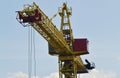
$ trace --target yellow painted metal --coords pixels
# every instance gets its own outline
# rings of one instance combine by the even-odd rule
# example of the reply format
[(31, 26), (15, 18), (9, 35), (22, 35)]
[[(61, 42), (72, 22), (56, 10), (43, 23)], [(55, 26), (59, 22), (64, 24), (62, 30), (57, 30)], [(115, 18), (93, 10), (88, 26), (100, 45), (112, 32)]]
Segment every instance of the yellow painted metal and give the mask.
[(59, 9), (59, 14), (61, 17), (61, 28), (60, 29), (62, 33), (64, 38), (69, 46), (72, 51), (73, 49), (73, 35), (71, 26), (70, 21), (70, 17), (72, 13), (72, 9), (67, 7), (67, 4), (65, 3), (62, 4), (64, 5), (60, 8)]
[[(41, 17), (42, 21), (27, 22), (27, 24), (28, 24), (34, 28), (39, 34), (41, 34), (42, 37), (47, 40), (50, 45), (52, 45), (56, 51), (58, 56), (59, 68), (59, 78), (77, 78), (77, 74), (82, 71), (87, 71), (85, 66), (82, 61), (80, 55), (79, 57), (80, 53), (76, 54), (74, 53), (72, 47), (73, 49), (73, 37), (72, 30), (70, 22), (70, 17), (71, 13), (70, 9), (68, 9), (67, 5), (64, 3), (62, 7), (61, 9), (60, 7), (59, 13), (61, 17), (61, 26), (60, 31), (59, 31), (49, 18), (44, 13), (36, 4), (34, 1), (32, 5), (27, 5), (27, 7), (26, 7), (21, 11), (19, 11), (19, 15), (20, 14), (23, 16), (31, 16), (33, 15), (35, 10), (37, 9), (41, 14), (42, 15)], [(17, 18), (19, 21), (19, 16)], [(22, 23), (21, 20), (20, 23)], [(64, 20), (66, 19), (67, 21)]]
[(29, 5), (26, 7), (21, 11), (19, 12), (24, 15), (25, 14), (30, 16), (31, 15), (34, 13), (35, 9), (39, 9), (38, 10), (42, 15), (41, 19), (42, 17), (42, 22), (37, 21), (35, 22), (30, 23), (32, 22), (28, 22), (28, 24), (32, 26), (37, 32), (38, 30), (38, 34), (39, 32), (48, 42), (50, 44), (55, 48), (56, 52), (58, 52), (58, 54), (63, 54), (64, 51), (64, 54), (72, 54), (72, 53), (71, 49), (70, 49), (62, 35), (62, 34), (51, 21), (52, 20), (49, 20), (48, 16), (46, 16), (36, 4), (36, 3), (31, 4), (33, 5)]
[[(77, 74), (80, 69), (80, 71), (85, 70), (86, 72), (86, 68), (81, 59), (80, 56), (77, 56), (80, 55), (80, 51), (79, 54), (77, 55), (78, 52), (72, 52), (72, 55), (59, 56), (59, 72), (60, 78), (77, 78)], [(62, 7), (62, 8), (59, 9), (59, 14), (61, 17), (61, 29), (60, 27), (63, 36), (66, 42), (69, 46), (72, 51), (73, 51), (73, 35), (71, 26), (70, 21), (70, 17), (72, 13), (72, 10), (68, 8), (66, 3), (64, 3)]]

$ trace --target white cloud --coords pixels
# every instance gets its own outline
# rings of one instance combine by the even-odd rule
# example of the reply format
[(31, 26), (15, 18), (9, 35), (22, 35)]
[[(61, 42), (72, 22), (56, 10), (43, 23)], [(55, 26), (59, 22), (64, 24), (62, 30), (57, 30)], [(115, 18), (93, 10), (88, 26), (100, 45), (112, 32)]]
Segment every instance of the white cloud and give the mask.
[[(85, 74), (78, 75), (78, 78), (116, 78), (116, 74), (113, 72), (111, 72), (99, 70), (93, 69), (95, 70), (90, 71), (89, 73)], [(58, 75), (58, 73), (53, 73), (49, 75), (43, 78), (58, 78), (59, 73)]]
[[(114, 72), (110, 72), (101, 70), (97, 70), (95, 69), (91, 71), (87, 74), (84, 74), (78, 75), (78, 78), (116, 78), (116, 74)], [(18, 72), (14, 73), (9, 73), (7, 78), (28, 78), (28, 74), (21, 72)], [(59, 76), (58, 72), (54, 72), (56, 73), (52, 73), (49, 75), (42, 78), (59, 78)], [(32, 76), (32, 78), (35, 78), (35, 76)], [(37, 75), (36, 78), (39, 78)]]
[[(8, 77), (6, 78), (28, 78), (28, 74), (21, 72), (16, 72), (14, 73), (8, 73)], [(38, 76), (34, 77), (36, 76), (32, 76), (32, 78), (40, 78)]]
[(43, 78), (59, 78), (59, 76), (58, 72), (54, 72), (56, 73), (51, 73), (51, 74)]
[(91, 71), (87, 74), (81, 74), (80, 78), (116, 78), (116, 74), (114, 72), (110, 72), (101, 70), (97, 70), (95, 69)]

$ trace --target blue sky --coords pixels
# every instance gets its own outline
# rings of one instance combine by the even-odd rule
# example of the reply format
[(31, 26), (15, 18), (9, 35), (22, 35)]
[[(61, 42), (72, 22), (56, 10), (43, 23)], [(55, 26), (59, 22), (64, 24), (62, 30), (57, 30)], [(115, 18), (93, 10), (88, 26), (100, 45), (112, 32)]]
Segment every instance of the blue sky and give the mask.
[[(27, 73), (27, 49), (28, 43), (27, 28), (22, 27), (16, 20), (16, 15), (15, 11), (17, 11), (23, 9), (23, 5), (26, 4), (31, 4), (33, 1), (36, 2), (43, 11), (49, 18), (57, 12), (58, 8), (62, 6), (62, 3), (67, 1), (68, 5), (72, 7), (72, 12), (71, 23), (73, 30), (74, 38), (88, 38), (89, 42), (89, 50), (90, 54), (88, 55), (82, 56), (83, 60), (87, 57), (90, 61), (94, 61), (96, 65), (96, 70), (106, 72), (111, 72), (115, 74), (117, 76), (113, 78), (120, 78), (119, 73), (120, 75), (120, 67), (119, 69), (120, 63), (120, 47), (119, 49), (120, 43), (120, 35), (119, 37), (120, 29), (120, 0), (50, 0), (11, 0), (13, 1), (6, 0), (2, 0), (0, 3), (0, 18), (1, 16), (0, 23), (0, 27), (1, 25), (0, 32), (0, 78), (9, 78), (7, 74), (14, 72), (22, 72)], [(50, 56), (48, 53), (47, 42), (36, 32), (36, 45), (37, 71), (37, 75), (41, 77), (44, 77), (49, 74), (58, 71), (57, 57)], [(60, 18), (58, 15), (53, 21), (55, 25), (59, 28), (60, 28)], [(112, 73), (108, 73), (109, 76)], [(108, 77), (111, 78), (113, 77)]]

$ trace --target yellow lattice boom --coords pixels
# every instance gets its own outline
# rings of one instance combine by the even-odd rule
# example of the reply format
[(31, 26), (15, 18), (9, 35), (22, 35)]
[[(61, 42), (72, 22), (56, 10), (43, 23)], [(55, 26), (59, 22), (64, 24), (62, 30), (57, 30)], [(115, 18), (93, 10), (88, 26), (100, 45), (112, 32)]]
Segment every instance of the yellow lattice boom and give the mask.
[(77, 74), (81, 73), (85, 73), (89, 72), (86, 70), (88, 69), (84, 63), (83, 65), (83, 62), (80, 56), (80, 55), (84, 54), (88, 54), (89, 52), (87, 50), (87, 43), (88, 43), (87, 39), (73, 39), (72, 29), (71, 26), (70, 21), (70, 17), (72, 13), (71, 12), (72, 9), (67, 7), (66, 3), (63, 3), (63, 5), (60, 9), (59, 7), (59, 14), (61, 17), (61, 27), (59, 31), (54, 24), (53, 24), (51, 19), (49, 19), (47, 15), (37, 6), (35, 2), (32, 3), (34, 4), (29, 5), (29, 4), (25, 6), (23, 10), (19, 11), (17, 11), (18, 13), (16, 19), (24, 26), (31, 26), (46, 40), (47, 40), (49, 48), (49, 54), (55, 56), (53, 55), (57, 55), (59, 60), (59, 78), (77, 78)]

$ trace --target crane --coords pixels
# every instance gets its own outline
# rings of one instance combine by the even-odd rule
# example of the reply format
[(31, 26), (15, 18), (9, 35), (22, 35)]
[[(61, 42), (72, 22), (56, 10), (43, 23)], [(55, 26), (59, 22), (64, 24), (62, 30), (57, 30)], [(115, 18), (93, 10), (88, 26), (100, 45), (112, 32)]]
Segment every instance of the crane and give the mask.
[[(20, 24), (21, 24), (25, 27), (28, 26), (28, 25), (33, 27), (44, 39), (48, 42), (49, 54), (53, 56), (58, 56), (59, 74), (59, 78), (77, 78), (77, 74), (86, 73), (88, 73), (88, 70), (91, 70), (95, 68), (96, 67), (87, 60), (87, 59), (85, 60), (87, 64), (84, 64), (80, 56), (82, 55), (89, 54), (88, 49), (88, 42), (87, 38), (83, 38), (75, 39), (74, 40), (72, 30), (70, 22), (70, 17), (72, 14), (72, 8), (68, 8), (66, 3), (63, 3), (62, 7), (59, 8), (58, 12), (61, 18), (61, 26), (59, 31), (56, 26), (52, 23), (52, 19), (49, 19), (47, 15), (43, 12), (35, 2), (34, 2), (30, 5), (25, 5), (27, 6), (22, 9), (24, 10), (18, 11), (17, 10), (17, 14), (16, 18)], [(55, 14), (53, 17), (54, 17), (57, 15)]]

